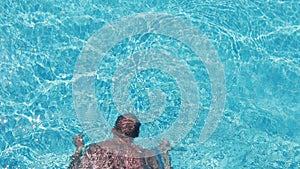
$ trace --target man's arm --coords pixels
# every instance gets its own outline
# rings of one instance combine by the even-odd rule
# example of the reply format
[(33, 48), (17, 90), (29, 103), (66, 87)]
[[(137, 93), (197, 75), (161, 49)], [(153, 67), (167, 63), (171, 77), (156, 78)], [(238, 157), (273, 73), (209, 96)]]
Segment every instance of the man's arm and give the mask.
[(172, 149), (171, 148), (170, 144), (167, 140), (163, 140), (161, 144), (155, 149), (153, 151), (149, 150), (144, 150), (145, 161), (148, 168), (153, 169), (172, 169), (171, 164), (170, 155), (169, 157), (168, 151)]
[(82, 150), (84, 146), (83, 135), (79, 135), (73, 138), (73, 142), (77, 149), (76, 150), (75, 154), (71, 156), (72, 161), (71, 162), (68, 168), (71, 169), (77, 169), (80, 163), (80, 159), (82, 155)]
[(168, 151), (172, 150), (170, 143), (166, 140), (163, 140), (159, 146), (159, 150), (161, 153), (162, 159), (163, 157), (164, 165), (164, 169), (172, 169), (171, 164), (171, 159), (168, 153)]
[(157, 158), (157, 154), (154, 151), (148, 150), (144, 150), (145, 162), (147, 169), (163, 169), (161, 165), (160, 166), (159, 162)]

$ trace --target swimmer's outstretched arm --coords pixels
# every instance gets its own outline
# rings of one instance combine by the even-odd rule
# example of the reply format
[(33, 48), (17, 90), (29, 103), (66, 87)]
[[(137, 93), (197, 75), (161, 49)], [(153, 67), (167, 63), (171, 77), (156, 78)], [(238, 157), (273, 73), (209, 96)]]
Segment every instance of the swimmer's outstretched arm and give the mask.
[(156, 155), (154, 151), (150, 150), (144, 149), (144, 155), (146, 156), (145, 161), (146, 164), (145, 164), (147, 167), (147, 169), (163, 169), (161, 165), (159, 163), (156, 157)]
[[(167, 140), (163, 140), (160, 145), (159, 145), (157, 150), (144, 150), (145, 156), (146, 156), (145, 161), (148, 168), (153, 169), (172, 169), (171, 164), (170, 155), (169, 157), (168, 151), (172, 150), (172, 149), (169, 142)], [(157, 153), (159, 153), (159, 157), (160, 156), (162, 161), (160, 163), (159, 160)]]
[(77, 149), (76, 150), (75, 154), (71, 156), (72, 161), (69, 166), (68, 169), (74, 169), (78, 168), (80, 163), (80, 159), (82, 155), (82, 150), (84, 146), (83, 135), (77, 135), (77, 136), (73, 138), (73, 142)]
[(165, 164), (164, 169), (172, 169), (171, 164), (170, 155), (169, 157), (168, 151), (172, 150), (171, 146), (169, 142), (170, 141), (164, 140), (163, 140), (159, 146), (159, 149), (161, 153), (162, 158), (163, 156), (164, 164)]

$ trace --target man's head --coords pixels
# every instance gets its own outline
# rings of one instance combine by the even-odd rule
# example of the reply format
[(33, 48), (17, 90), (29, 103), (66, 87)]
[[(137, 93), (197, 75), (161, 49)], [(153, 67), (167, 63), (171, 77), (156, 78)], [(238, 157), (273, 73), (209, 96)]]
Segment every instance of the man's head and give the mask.
[[(125, 114), (120, 116), (119, 116), (115, 123), (115, 125), (113, 129), (114, 133), (119, 135), (120, 134), (128, 137), (135, 138), (139, 136), (139, 129), (141, 124), (135, 115), (131, 114)], [(115, 133), (116, 132), (118, 133)]]

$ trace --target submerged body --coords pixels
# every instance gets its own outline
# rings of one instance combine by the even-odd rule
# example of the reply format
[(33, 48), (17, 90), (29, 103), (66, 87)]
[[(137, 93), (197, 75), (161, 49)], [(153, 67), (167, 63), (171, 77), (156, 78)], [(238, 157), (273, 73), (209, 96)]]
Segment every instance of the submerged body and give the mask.
[(124, 120), (118, 118), (116, 125), (112, 130), (114, 136), (111, 140), (107, 140), (102, 142), (89, 145), (86, 149), (82, 155), (82, 151), (84, 144), (81, 134), (75, 137), (73, 141), (77, 149), (75, 153), (72, 157), (72, 161), (68, 169), (163, 169), (167, 169), (171, 168), (169, 163), (165, 160), (167, 156), (169, 161), (169, 157), (167, 151), (171, 149), (169, 143), (165, 140), (159, 147), (159, 152), (163, 158), (162, 160), (168, 163), (163, 166), (162, 167), (161, 163), (165, 163), (158, 159), (154, 151), (144, 149), (138, 146), (133, 143), (133, 138), (137, 137), (139, 132), (139, 125), (136, 126), (137, 118), (130, 119), (130, 115), (128, 121), (128, 117)]
[(113, 139), (98, 143), (92, 144), (88, 147), (81, 158), (77, 160), (76, 164), (70, 167), (70, 168), (74, 169), (78, 168), (83, 169), (89, 168), (98, 169), (162, 169), (158, 164), (154, 154), (148, 154), (152, 152), (145, 150), (129, 142), (125, 142), (121, 138), (115, 137)]

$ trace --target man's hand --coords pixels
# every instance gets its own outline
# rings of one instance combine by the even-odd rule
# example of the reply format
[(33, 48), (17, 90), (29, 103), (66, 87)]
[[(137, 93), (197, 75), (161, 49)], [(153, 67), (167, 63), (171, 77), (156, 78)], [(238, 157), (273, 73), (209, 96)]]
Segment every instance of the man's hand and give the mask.
[(77, 148), (78, 149), (83, 147), (85, 143), (84, 144), (83, 135), (81, 134), (79, 135), (77, 135), (77, 136), (73, 138), (73, 143)]
[(158, 147), (159, 147), (159, 149), (162, 153), (166, 153), (167, 151), (172, 150), (171, 146), (169, 142), (170, 141), (164, 140), (163, 140)]

